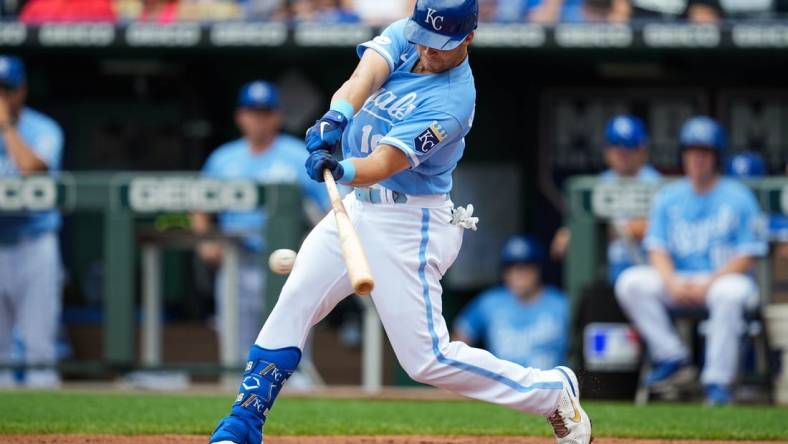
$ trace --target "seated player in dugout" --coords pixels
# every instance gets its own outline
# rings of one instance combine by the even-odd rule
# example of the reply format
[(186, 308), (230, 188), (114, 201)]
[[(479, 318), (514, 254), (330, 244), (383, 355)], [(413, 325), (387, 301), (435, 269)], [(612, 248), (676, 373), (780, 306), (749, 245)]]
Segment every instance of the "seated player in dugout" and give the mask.
[(624, 311), (638, 329), (646, 344), (653, 366), (645, 381), (650, 388), (656, 390), (686, 382), (695, 377), (689, 366), (689, 353), (672, 324), (668, 312), (670, 307), (705, 307), (709, 311), (704, 366), (701, 378), (709, 405), (723, 405), (732, 402), (732, 386), (738, 370), (740, 339), (745, 330), (745, 314), (759, 305), (758, 288), (751, 275), (756, 258), (767, 253), (765, 220), (752, 191), (737, 181), (719, 176), (726, 145), (724, 131), (714, 119), (700, 116), (688, 120), (680, 132), (680, 142), (685, 178), (664, 187), (654, 198), (645, 242), (652, 263), (627, 269), (616, 283), (616, 295)]
[(470, 344), (483, 344), (488, 351), (500, 358), (528, 367), (548, 369), (565, 364), (569, 323), (569, 303), (567, 297), (560, 289), (542, 283), (541, 272), (545, 257), (544, 249), (537, 239), (526, 235), (517, 235), (507, 240), (502, 249), (500, 262), (503, 284), (486, 290), (469, 303), (454, 322), (454, 339)]
[[(613, 116), (607, 123), (604, 136), (606, 144), (604, 152), (604, 159), (608, 169), (600, 174), (600, 181), (609, 183), (624, 179), (636, 181), (647, 184), (658, 184), (661, 179), (660, 173), (648, 163), (648, 134), (642, 119), (632, 115), (621, 114)], [(608, 269), (608, 280), (612, 285), (624, 270), (634, 265), (646, 263), (646, 253), (641, 245), (646, 230), (647, 222), (646, 218), (623, 215), (612, 221), (609, 232), (610, 241), (607, 249)], [(555, 258), (563, 258), (568, 250), (571, 239), (571, 233), (567, 227), (562, 227), (556, 232), (551, 247), (551, 256)]]
[[(752, 151), (743, 151), (735, 154), (729, 157), (725, 164), (725, 174), (729, 177), (744, 180), (749, 180), (760, 179), (766, 177), (768, 172), (767, 165), (763, 158), (758, 152)], [(769, 240), (774, 243), (774, 253), (777, 258), (788, 258), (788, 216), (780, 213), (768, 214), (768, 228)]]

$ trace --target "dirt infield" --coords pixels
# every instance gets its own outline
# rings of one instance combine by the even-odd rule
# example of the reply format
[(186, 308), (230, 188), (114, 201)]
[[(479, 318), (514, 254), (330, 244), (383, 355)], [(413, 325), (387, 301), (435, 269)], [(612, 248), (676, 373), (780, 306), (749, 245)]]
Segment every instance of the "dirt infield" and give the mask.
[[(407, 436), (392, 436), (388, 437), (267, 437), (264, 444), (554, 444), (555, 440), (546, 438), (481, 437), (449, 437)], [(0, 442), (7, 444), (206, 444), (206, 436), (186, 436), (174, 435), (152, 436), (117, 436), (95, 435), (30, 435), (26, 436), (0, 436)], [(605, 438), (594, 439), (594, 444), (732, 444), (774, 444), (787, 441), (696, 441), (664, 440), (644, 440)]]

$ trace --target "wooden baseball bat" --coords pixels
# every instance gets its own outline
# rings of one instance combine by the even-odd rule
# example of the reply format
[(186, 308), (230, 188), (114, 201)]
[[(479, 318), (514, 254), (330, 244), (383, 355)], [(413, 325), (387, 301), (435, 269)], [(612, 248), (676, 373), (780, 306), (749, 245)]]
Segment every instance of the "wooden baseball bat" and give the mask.
[(326, 169), (324, 173), (325, 184), (329, 195), (335, 216), (340, 244), (351, 284), (357, 294), (365, 296), (370, 294), (374, 287), (374, 282), (363, 247), (343, 204), (340, 194), (330, 170)]

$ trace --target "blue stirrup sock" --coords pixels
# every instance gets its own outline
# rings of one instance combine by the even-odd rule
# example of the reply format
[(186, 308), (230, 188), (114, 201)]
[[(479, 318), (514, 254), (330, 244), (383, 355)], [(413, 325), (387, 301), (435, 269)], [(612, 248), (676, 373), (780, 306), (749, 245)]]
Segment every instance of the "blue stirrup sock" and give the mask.
[(250, 350), (238, 395), (232, 408), (231, 415), (242, 418), (255, 428), (261, 428), (265, 422), (272, 406), (283, 385), (296, 369), (300, 361), (302, 354), (298, 348), (292, 347), (275, 350), (268, 350), (253, 344)]

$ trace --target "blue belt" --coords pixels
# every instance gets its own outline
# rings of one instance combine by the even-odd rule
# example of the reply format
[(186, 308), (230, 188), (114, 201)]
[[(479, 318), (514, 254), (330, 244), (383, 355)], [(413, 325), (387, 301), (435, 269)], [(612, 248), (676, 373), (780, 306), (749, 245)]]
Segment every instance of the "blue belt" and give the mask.
[[(376, 204), (387, 202), (387, 199), (383, 199), (381, 194), (383, 190), (375, 188), (354, 188), (354, 194), (359, 201)], [(408, 202), (408, 196), (405, 194), (390, 190), (394, 203), (403, 204)]]

